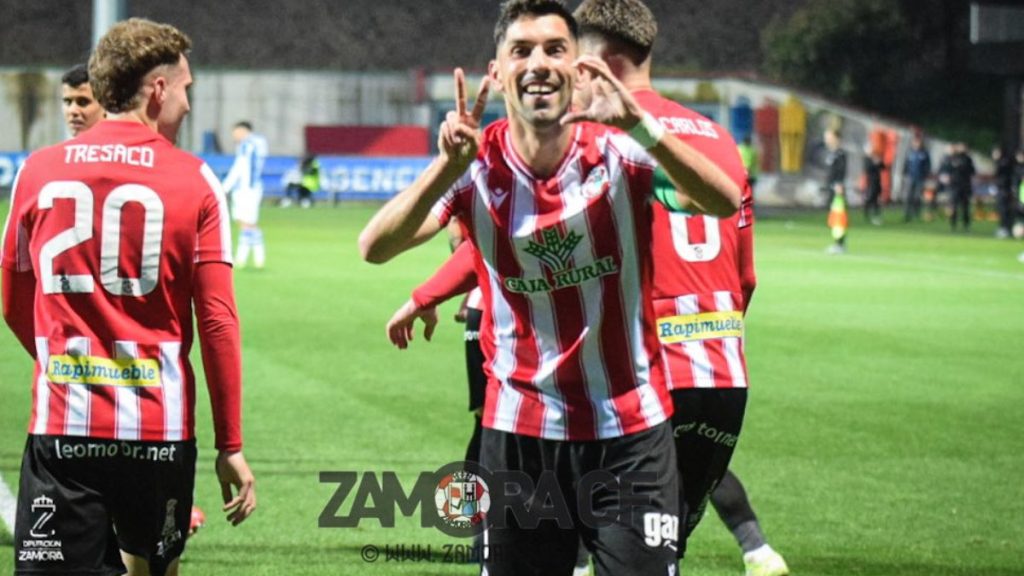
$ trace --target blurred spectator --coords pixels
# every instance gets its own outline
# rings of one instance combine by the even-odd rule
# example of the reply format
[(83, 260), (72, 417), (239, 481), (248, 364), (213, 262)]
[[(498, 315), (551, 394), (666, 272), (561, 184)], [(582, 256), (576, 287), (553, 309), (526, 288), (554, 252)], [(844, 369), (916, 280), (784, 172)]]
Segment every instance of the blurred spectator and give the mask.
[(740, 156), (747, 174), (747, 179), (753, 193), (759, 172), (758, 166), (759, 162), (758, 152), (752, 143), (750, 135), (744, 137), (738, 147)]
[(828, 197), (829, 213), (827, 223), (830, 229), (834, 243), (828, 248), (828, 252), (834, 254), (841, 254), (846, 252), (845, 238), (848, 224), (846, 195), (845, 190), (846, 168), (846, 155), (840, 145), (840, 136), (837, 130), (829, 130), (825, 132), (826, 155), (825, 162), (828, 169), (825, 186)]
[[(952, 196), (951, 183), (952, 159), (955, 153), (955, 144), (947, 144), (944, 149), (944, 154), (940, 162), (938, 172), (938, 184), (929, 206), (929, 216), (926, 218), (929, 222), (938, 213), (939, 195), (945, 195)], [(949, 203), (952, 204), (952, 198)]]
[(293, 201), (293, 195), (302, 208), (309, 208), (312, 203), (312, 197), (320, 188), (320, 163), (314, 155), (306, 155), (302, 159), (297, 170), (289, 171), (293, 174), (286, 186), (285, 195), (280, 204), (283, 207), (289, 207)]
[(963, 230), (970, 231), (971, 213), (970, 207), (973, 194), (972, 179), (976, 172), (973, 161), (967, 151), (966, 143), (959, 142), (954, 145), (953, 153), (949, 160), (949, 184), (952, 194), (952, 212), (950, 218), (951, 231), (955, 231), (958, 217), (962, 222)]
[(1016, 195), (1017, 200), (1015, 204), (1016, 214), (1015, 219), (1016, 221), (1012, 228), (1014, 237), (1019, 239), (1024, 237), (1024, 149), (1020, 149), (1015, 153), (1014, 164), (1014, 172), (1012, 185), (1012, 189)]
[(921, 204), (926, 182), (932, 170), (930, 154), (925, 147), (921, 135), (915, 132), (911, 142), (911, 147), (904, 162), (903, 173), (906, 178), (905, 212), (904, 221), (908, 222), (921, 218)]
[(865, 177), (865, 197), (864, 212), (865, 220), (876, 226), (882, 224), (882, 214), (880, 204), (880, 200), (882, 192), (882, 171), (886, 169), (883, 159), (879, 151), (874, 149), (869, 142), (865, 147), (865, 152), (863, 169)]
[(997, 238), (1009, 238), (1013, 226), (1017, 200), (1015, 192), (1012, 187), (1015, 172), (1013, 159), (1004, 152), (1003, 148), (997, 146), (992, 149), (991, 156), (995, 167), (994, 182), (996, 189), (996, 203), (999, 219), (999, 226), (996, 232)]

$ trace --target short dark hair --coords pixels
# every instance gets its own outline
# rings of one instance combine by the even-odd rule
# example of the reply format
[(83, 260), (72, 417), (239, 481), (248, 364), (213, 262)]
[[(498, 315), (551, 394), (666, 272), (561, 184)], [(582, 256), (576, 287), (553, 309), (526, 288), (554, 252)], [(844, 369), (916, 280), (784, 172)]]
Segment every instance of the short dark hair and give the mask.
[(177, 65), (181, 57), (187, 54), (191, 47), (191, 39), (175, 27), (140, 18), (132, 18), (117, 23), (102, 37), (94, 50), (89, 62), (90, 82), (97, 100), (108, 112), (119, 113), (131, 110), (141, 103), (140, 87), (144, 78), (157, 67), (164, 65)]
[(243, 120), (235, 123), (234, 128), (244, 128), (249, 131), (253, 131), (253, 127), (252, 123), (246, 120)]
[(560, 0), (506, 0), (501, 6), (500, 16), (494, 30), (494, 40), (496, 46), (500, 46), (504, 40), (505, 36), (510, 25), (522, 17), (527, 15), (536, 17), (548, 15), (556, 15), (562, 17), (565, 21), (573, 38), (577, 38), (579, 31), (577, 23), (567, 6)]
[(62, 84), (75, 88), (89, 82), (89, 75), (87, 65), (81, 62), (65, 72), (61, 78)]
[(584, 0), (574, 13), (582, 36), (596, 35), (616, 45), (621, 50), (629, 53), (636, 65), (645, 60), (650, 56), (657, 33), (657, 23), (652, 11), (640, 0)]

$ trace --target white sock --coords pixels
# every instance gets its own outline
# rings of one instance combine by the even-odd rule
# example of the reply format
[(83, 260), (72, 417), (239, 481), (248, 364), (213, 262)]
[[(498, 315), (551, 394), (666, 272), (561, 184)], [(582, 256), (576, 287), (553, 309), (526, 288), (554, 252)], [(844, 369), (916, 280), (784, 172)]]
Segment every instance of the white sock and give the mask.
[(767, 544), (762, 545), (762, 546), (744, 554), (743, 557), (744, 561), (749, 562), (753, 562), (762, 560), (774, 553), (774, 550)]

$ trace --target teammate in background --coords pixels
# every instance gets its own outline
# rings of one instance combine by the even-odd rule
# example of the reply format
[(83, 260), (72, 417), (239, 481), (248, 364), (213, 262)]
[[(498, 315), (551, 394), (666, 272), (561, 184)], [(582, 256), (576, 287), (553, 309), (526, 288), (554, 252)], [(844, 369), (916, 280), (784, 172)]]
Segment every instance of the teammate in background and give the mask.
[(85, 64), (79, 64), (67, 71), (62, 77), (61, 97), (63, 114), (69, 137), (75, 137), (91, 127), (104, 118), (105, 113), (102, 107), (96, 100), (89, 82), (89, 72)]
[(784, 576), (789, 574), (789, 569), (783, 557), (768, 544), (744, 488), (739, 479), (731, 470), (727, 470), (711, 497), (712, 504), (720, 518), (733, 535), (742, 551), (745, 568), (745, 576)]
[(263, 193), (262, 174), (263, 168), (268, 152), (268, 144), (264, 137), (254, 132), (252, 124), (247, 121), (240, 121), (233, 127), (232, 136), (236, 146), (236, 153), (234, 162), (223, 183), (224, 190), (231, 195), (232, 216), (240, 225), (237, 249), (235, 257), (235, 265), (240, 268), (246, 267), (250, 251), (253, 255), (253, 263), (256, 268), (263, 268), (265, 264), (265, 250), (263, 234), (258, 225), (260, 207)]
[(920, 218), (922, 201), (926, 182), (931, 173), (932, 167), (930, 154), (924, 145), (922, 135), (916, 131), (912, 137), (911, 146), (903, 165), (903, 173), (907, 180), (904, 222), (909, 222)]
[[(672, 418), (681, 481), (685, 537), (680, 539), (680, 558), (686, 550), (686, 538), (697, 526), (713, 493), (725, 473), (740, 433), (747, 396), (747, 378), (742, 339), (742, 319), (756, 285), (753, 252), (753, 211), (752, 180), (756, 178), (756, 154), (746, 139), (747, 155), (743, 156), (727, 131), (700, 115), (658, 95), (653, 89), (650, 74), (652, 50), (658, 28), (653, 14), (641, 0), (584, 0), (575, 13), (581, 29), (581, 52), (600, 56), (647, 111), (655, 115), (669, 131), (707, 156), (743, 190), (741, 211), (727, 218), (667, 211), (662, 205), (654, 205), (653, 236), (654, 272), (653, 295), (667, 384), (676, 410)], [(746, 554), (747, 574), (776, 576), (788, 573), (780, 555)], [(674, 328), (700, 325), (705, 320), (723, 320), (731, 327), (692, 337)], [(661, 196), (673, 191), (666, 180), (655, 179)], [(720, 432), (713, 441), (703, 432), (710, 428)], [(745, 500), (745, 494), (734, 492), (730, 497)], [(776, 559), (775, 572), (765, 563)], [(755, 171), (748, 173), (747, 162)]]
[[(181, 122), (189, 110), (189, 38), (172, 26), (134, 18), (114, 25), (96, 46), (89, 64), (97, 98), (110, 118), (73, 140), (35, 152), (27, 159), (15, 182), (0, 258), (3, 316), (35, 363), (32, 412), (21, 473), (14, 539), (16, 574), (47, 573), (59, 566), (63, 573), (153, 575), (177, 574), (192, 506), (196, 445), (194, 437), (194, 376), (189, 362), (194, 308), (214, 419), (217, 472), (229, 521), (238, 525), (254, 511), (256, 500), (252, 474), (242, 453), (240, 346), (232, 284), (229, 231), (225, 199), (214, 173), (200, 160), (173, 147)], [(43, 523), (49, 540), (39, 540), (37, 531)]]
[(829, 209), (827, 223), (834, 243), (826, 251), (831, 254), (841, 254), (847, 252), (846, 239), (848, 224), (848, 207), (845, 182), (847, 171), (847, 161), (845, 152), (841, 147), (840, 133), (836, 130), (828, 129), (824, 135), (826, 150), (826, 159), (827, 174), (824, 187), (827, 195), (827, 205)]
[[(573, 517), (577, 518), (575, 484), (591, 471), (620, 475), (627, 471), (652, 473), (665, 481), (636, 488), (645, 504), (635, 506), (613, 526), (599, 527), (576, 521), (568, 530), (549, 520), (527, 530), (511, 516), (492, 512), (523, 504), (536, 493), (527, 483), (516, 494), (492, 494), (492, 511), (486, 518), (484, 571), (489, 575), (571, 573), (580, 536), (594, 555), (598, 574), (649, 574), (674, 572), (678, 490), (670, 428), (671, 400), (651, 374), (660, 363), (650, 300), (649, 199), (657, 160), (675, 185), (690, 192), (689, 199), (676, 194), (660, 201), (729, 216), (739, 204), (740, 188), (700, 153), (672, 136), (641, 107), (599, 58), (577, 57), (575, 21), (562, 2), (550, 0), (514, 0), (504, 3), (495, 34), (497, 53), (489, 68), (489, 79), (504, 92), (508, 118), (479, 131), (488, 83), (468, 113), (462, 70), (456, 70), (457, 110), (449, 113), (439, 132), (439, 155), (414, 183), (378, 211), (359, 238), (364, 259), (380, 263), (428, 239), (454, 216), (462, 220), (477, 251), (475, 261), (486, 311), (480, 330), (489, 379), (484, 405), (481, 464), (491, 470), (522, 471), (533, 481), (553, 474)], [(578, 75), (596, 94), (588, 108), (569, 112)], [(613, 492), (606, 498), (590, 498), (594, 514), (601, 517), (619, 504)], [(585, 121), (599, 122), (629, 131), (628, 136)]]

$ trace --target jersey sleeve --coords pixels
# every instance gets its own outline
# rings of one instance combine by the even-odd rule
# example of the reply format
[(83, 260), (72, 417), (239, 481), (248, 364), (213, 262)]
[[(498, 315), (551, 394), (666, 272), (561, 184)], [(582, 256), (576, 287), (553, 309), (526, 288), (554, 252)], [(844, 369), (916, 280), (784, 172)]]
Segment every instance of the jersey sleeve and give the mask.
[(0, 250), (0, 267), (17, 272), (25, 272), (31, 270), (32, 266), (29, 245), (28, 228), (25, 220), (26, 214), (26, 194), (19, 185), (23, 183), (21, 176), (24, 171), (24, 167), (16, 176), (13, 186), (9, 212), (5, 224), (3, 233), (2, 246)]
[(745, 183), (743, 189), (740, 209), (738, 212), (738, 227), (741, 229), (753, 226), (754, 221), (753, 200), (753, 195), (749, 183)]
[(475, 170), (472, 165), (449, 189), (434, 205), (431, 210), (431, 214), (440, 222), (441, 226), (447, 226), (451, 219), (463, 213), (469, 196), (473, 189), (473, 174)]
[(211, 403), (215, 435), (215, 445), (218, 450), (232, 452), (242, 450), (241, 415), (241, 361), (239, 323), (234, 299), (231, 267), (222, 264), (209, 263), (198, 267), (193, 296), (203, 362)]
[(456, 249), (449, 259), (437, 270), (433, 276), (414, 290), (412, 294), (412, 300), (419, 308), (427, 308), (434, 307), (459, 294), (470, 292), (477, 284), (474, 263), (475, 250), (470, 242), (464, 241)]
[(195, 263), (208, 262), (217, 262), (232, 263), (230, 221), (228, 213), (226, 198), (220, 183), (208, 165), (204, 163), (200, 169), (203, 189), (202, 205), (200, 210), (197, 240), (194, 258)]

